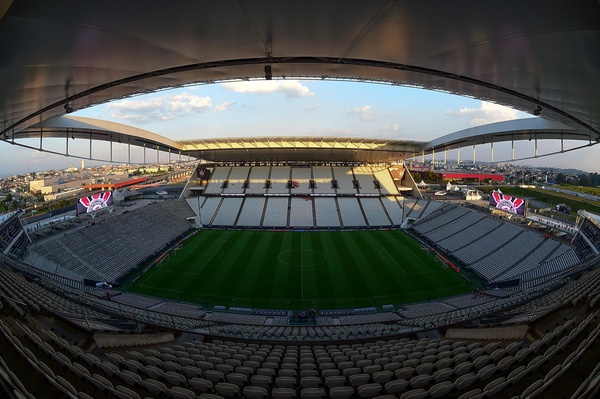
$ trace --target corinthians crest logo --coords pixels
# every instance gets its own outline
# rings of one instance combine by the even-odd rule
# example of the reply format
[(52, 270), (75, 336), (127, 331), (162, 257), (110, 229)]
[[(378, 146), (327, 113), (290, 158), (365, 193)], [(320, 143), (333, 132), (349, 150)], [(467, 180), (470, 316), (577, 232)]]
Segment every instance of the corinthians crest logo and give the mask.
[(523, 215), (524, 211), (525, 201), (520, 198), (507, 195), (497, 192), (492, 192), (490, 199), (490, 205), (507, 212)]
[(89, 197), (84, 197), (78, 200), (86, 209), (86, 212), (91, 212), (108, 206), (108, 202), (111, 196), (111, 192), (107, 192), (95, 194)]

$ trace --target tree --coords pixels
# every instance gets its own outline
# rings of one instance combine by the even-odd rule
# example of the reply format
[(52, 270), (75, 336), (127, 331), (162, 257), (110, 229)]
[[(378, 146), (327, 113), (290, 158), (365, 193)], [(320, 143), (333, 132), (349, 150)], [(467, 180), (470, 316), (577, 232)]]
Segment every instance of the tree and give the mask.
[(427, 182), (440, 182), (442, 178), (440, 174), (432, 171), (422, 171), (421, 173), (420, 171), (421, 178)]
[(591, 177), (593, 183), (595, 187), (600, 187), (600, 173), (593, 173)]
[(579, 180), (579, 185), (582, 186), (590, 186), (590, 180), (588, 176), (588, 175), (583, 174), (579, 174), (578, 176)]
[(566, 182), (566, 178), (565, 174), (562, 173), (558, 173), (556, 177), (556, 182), (559, 184), (565, 184)]
[(597, 187), (599, 187), (600, 185), (600, 174), (595, 172), (594, 173), (590, 173), (589, 177), (590, 181), (590, 186)]

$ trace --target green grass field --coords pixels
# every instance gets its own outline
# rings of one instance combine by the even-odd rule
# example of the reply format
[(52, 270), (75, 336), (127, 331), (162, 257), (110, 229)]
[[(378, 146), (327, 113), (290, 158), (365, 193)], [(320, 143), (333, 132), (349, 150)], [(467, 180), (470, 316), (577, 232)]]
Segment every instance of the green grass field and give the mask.
[(283, 309), (304, 309), (314, 306), (320, 309), (335, 309), (404, 304), (471, 292), (474, 287), (451, 268), (443, 268), (441, 262), (436, 262), (434, 254), (421, 249), (420, 242), (400, 231), (312, 232), (277, 232), (206, 230), (198, 233), (183, 243), (183, 248), (175, 254), (171, 252), (168, 259), (159, 267), (152, 267), (129, 287), (129, 291), (154, 296), (196, 303), (208, 306), (217, 305), (241, 307)]

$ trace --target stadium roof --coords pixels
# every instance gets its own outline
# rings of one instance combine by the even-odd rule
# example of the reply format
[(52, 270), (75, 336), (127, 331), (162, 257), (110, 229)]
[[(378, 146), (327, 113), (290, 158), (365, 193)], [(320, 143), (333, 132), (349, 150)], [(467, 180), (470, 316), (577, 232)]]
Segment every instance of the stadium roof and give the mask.
[(269, 65), (273, 79), (298, 78), (360, 80), (421, 87), (469, 96), (536, 113), (567, 126), (565, 138), (586, 139), (591, 143), (600, 139), (600, 3), (596, 0), (549, 2), (540, 0), (491, 2), (468, 0), (457, 2), (423, 1), (323, 1), (307, 0), (292, 3), (270, 0), (247, 2), (218, 0), (181, 2), (168, 6), (157, 0), (84, 2), (76, 1), (16, 0), (0, 4), (0, 82), (0, 138), (13, 142), (21, 131), (55, 116), (103, 102), (163, 88), (240, 79), (266, 79)]
[(186, 140), (175, 141), (154, 133), (123, 124), (90, 118), (69, 116), (62, 116), (49, 119), (20, 132), (19, 136), (23, 138), (38, 138), (42, 128), (44, 132), (44, 136), (48, 138), (79, 139), (90, 139), (100, 141), (109, 141), (145, 147), (154, 150), (166, 151), (215, 162), (268, 162), (287, 161), (320, 162), (325, 160), (341, 162), (365, 162), (372, 163), (396, 161), (419, 154), (424, 143), (407, 140), (393, 140), (361, 138), (321, 137), (249, 137), (210, 139)]
[(374, 163), (398, 161), (418, 154), (422, 143), (412, 142), (405, 140), (391, 140), (356, 138), (316, 137), (263, 137), (259, 138), (236, 138), (205, 140), (192, 140), (180, 141), (184, 148), (185, 153), (197, 158), (218, 161), (258, 162), (262, 161), (275, 162), (291, 161), (314, 162), (330, 161), (343, 162), (363, 162)]

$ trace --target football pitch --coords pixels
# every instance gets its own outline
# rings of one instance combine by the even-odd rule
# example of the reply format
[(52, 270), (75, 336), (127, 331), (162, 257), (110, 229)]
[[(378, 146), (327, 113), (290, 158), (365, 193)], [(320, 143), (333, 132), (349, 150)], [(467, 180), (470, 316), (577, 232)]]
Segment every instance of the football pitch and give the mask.
[(403, 304), (429, 300), (471, 292), (475, 287), (451, 268), (444, 268), (433, 253), (423, 249), (418, 241), (401, 231), (282, 232), (215, 230), (204, 230), (185, 241), (178, 251), (170, 253), (160, 265), (151, 267), (128, 288), (130, 292), (200, 304), (207, 307), (216, 306), (276, 309), (306, 309), (312, 307), (320, 309), (341, 309)]

